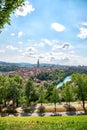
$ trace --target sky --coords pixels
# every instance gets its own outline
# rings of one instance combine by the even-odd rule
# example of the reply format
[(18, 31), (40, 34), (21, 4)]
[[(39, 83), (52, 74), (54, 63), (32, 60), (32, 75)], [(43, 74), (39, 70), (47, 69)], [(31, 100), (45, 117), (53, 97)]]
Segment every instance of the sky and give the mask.
[(15, 62), (15, 63), (19, 62), (36, 63), (39, 58), (40, 63), (47, 63), (63, 65), (83, 65), (87, 66), (87, 0), (26, 0), (24, 5), (15, 10), (14, 14), (11, 15), (11, 25), (6, 25), (0, 34), (0, 61), (11, 62)]

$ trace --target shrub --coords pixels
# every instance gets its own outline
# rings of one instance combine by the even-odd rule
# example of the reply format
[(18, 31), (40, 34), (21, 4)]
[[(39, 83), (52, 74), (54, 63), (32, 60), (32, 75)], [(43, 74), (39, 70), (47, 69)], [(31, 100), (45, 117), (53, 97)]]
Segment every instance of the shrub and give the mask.
[(34, 108), (26, 108), (22, 110), (26, 113), (33, 113), (34, 112)]

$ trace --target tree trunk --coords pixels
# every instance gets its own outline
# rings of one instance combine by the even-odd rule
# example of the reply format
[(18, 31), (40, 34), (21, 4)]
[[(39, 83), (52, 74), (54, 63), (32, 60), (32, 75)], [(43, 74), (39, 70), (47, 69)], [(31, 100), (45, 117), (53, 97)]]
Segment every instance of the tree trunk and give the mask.
[(17, 99), (16, 103), (16, 107), (18, 107), (19, 103)]
[(55, 102), (54, 106), (55, 104), (54, 111), (56, 115), (56, 103)]
[(4, 100), (4, 107), (6, 107), (6, 100)]
[(0, 104), (0, 113), (2, 108)]
[(43, 103), (41, 101), (41, 110), (42, 108)]
[(14, 98), (13, 101), (13, 108), (14, 110), (15, 103)]
[(69, 101), (69, 111), (70, 109), (70, 99)]
[(84, 112), (86, 110), (85, 107), (85, 100), (82, 100)]

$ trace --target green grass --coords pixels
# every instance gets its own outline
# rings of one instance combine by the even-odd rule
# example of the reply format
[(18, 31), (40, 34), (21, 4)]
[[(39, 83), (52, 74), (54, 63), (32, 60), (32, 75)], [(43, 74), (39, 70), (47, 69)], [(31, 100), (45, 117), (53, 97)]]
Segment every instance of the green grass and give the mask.
[(63, 116), (47, 117), (0, 117), (0, 130), (86, 130), (87, 128), (87, 117), (86, 115), (84, 116)]

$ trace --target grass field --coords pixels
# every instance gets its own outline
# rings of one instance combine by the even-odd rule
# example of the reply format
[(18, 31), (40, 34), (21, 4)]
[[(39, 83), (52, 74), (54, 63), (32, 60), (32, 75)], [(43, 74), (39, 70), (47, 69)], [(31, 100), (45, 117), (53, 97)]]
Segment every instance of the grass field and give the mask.
[(0, 117), (0, 130), (86, 130), (87, 128), (87, 117), (86, 115), (84, 116), (62, 116), (46, 117)]

